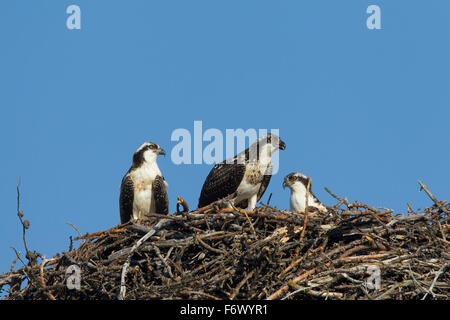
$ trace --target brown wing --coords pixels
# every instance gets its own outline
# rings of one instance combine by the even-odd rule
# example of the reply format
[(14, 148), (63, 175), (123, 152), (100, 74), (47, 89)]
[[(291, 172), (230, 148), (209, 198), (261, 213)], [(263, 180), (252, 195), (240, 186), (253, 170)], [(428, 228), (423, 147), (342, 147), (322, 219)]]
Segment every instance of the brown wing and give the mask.
[(202, 188), (198, 206), (200, 208), (210, 204), (215, 201), (222, 199), (234, 193), (240, 184), (245, 173), (245, 164), (233, 163), (229, 164), (224, 161), (214, 166), (208, 175), (204, 183)]
[(263, 180), (261, 184), (260, 188), (258, 192), (258, 195), (257, 200), (259, 201), (265, 192), (270, 182), (272, 175), (264, 175)]
[(125, 223), (129, 221), (133, 214), (134, 189), (134, 184), (130, 176), (127, 173), (122, 180), (120, 191), (119, 203), (120, 213), (120, 217), (121, 223)]
[(156, 213), (163, 214), (168, 214), (169, 212), (169, 202), (164, 177), (158, 175), (155, 179), (152, 185), (152, 189), (153, 199), (155, 202), (155, 209)]

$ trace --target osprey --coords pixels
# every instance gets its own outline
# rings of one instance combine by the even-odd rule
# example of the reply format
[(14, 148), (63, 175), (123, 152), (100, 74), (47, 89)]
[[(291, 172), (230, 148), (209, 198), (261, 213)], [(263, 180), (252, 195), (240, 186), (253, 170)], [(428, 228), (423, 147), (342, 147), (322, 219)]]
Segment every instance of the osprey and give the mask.
[(135, 220), (140, 219), (147, 213), (153, 213), (168, 214), (168, 195), (166, 189), (168, 185), (161, 173), (156, 161), (158, 155), (165, 155), (165, 151), (157, 144), (150, 142), (145, 142), (134, 153), (131, 167), (122, 179), (119, 202), (121, 223), (125, 223), (133, 219)]
[[(286, 176), (283, 183), (283, 188), (289, 187), (291, 191), (290, 202), (290, 211), (296, 211), (305, 212), (306, 206), (306, 201), (307, 187), (309, 178), (301, 173), (297, 172), (293, 172)], [(311, 183), (310, 185), (308, 201), (308, 206), (314, 207), (322, 211), (327, 211), (326, 207), (321, 203), (311, 190)]]
[(231, 196), (231, 201), (235, 206), (252, 210), (256, 207), (256, 204), (264, 193), (270, 181), (272, 173), (272, 153), (279, 149), (284, 150), (286, 145), (277, 135), (269, 134), (262, 137), (255, 142), (247, 149), (243, 151), (234, 157), (217, 164), (212, 168), (203, 185), (200, 196), (198, 207), (203, 207), (223, 198)]

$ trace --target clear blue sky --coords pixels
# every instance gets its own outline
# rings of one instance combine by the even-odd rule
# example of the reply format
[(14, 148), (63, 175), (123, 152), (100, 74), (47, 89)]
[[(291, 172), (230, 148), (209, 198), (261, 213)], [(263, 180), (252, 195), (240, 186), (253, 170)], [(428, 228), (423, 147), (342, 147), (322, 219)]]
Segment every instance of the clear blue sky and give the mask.
[[(12, 246), (23, 252), (21, 226), (16, 215), (16, 186), (21, 176), (21, 207), (32, 226), (27, 233), (28, 246), (49, 258), (69, 247), (69, 236), (77, 234), (66, 222), (72, 223), (83, 233), (107, 229), (119, 223), (118, 198), (121, 179), (130, 166), (132, 154), (141, 143), (148, 140), (159, 143), (169, 153), (176, 143), (170, 141), (171, 132), (180, 127), (192, 131), (194, 120), (202, 120), (204, 129), (277, 128), (288, 147), (280, 155), (280, 172), (274, 176), (263, 201), (273, 192), (272, 203), (281, 208), (288, 208), (288, 191), (281, 188), (283, 176), (293, 171), (300, 171), (313, 178), (313, 190), (322, 201), (331, 205), (337, 203), (323, 190), (325, 185), (337, 194), (375, 206), (383, 206), (405, 213), (407, 201), (416, 209), (432, 204), (424, 192), (420, 193), (416, 179), (421, 179), (441, 199), (449, 199), (450, 37), (450, 1), (416, 1), (317, 1), (209, 0), (171, 1), (3, 0), (0, 4), (0, 146), (1, 150), (0, 165), (0, 272), (7, 272), (14, 257)], [(192, 207), (196, 207), (201, 186), (212, 165), (174, 165), (169, 157), (159, 159), (159, 165), (169, 184), (170, 208), (175, 211), (177, 194), (183, 196)], [(71, 3), (81, 7), (81, 30), (68, 30), (66, 9)], [(381, 30), (368, 30), (366, 9), (371, 3), (381, 7)]]

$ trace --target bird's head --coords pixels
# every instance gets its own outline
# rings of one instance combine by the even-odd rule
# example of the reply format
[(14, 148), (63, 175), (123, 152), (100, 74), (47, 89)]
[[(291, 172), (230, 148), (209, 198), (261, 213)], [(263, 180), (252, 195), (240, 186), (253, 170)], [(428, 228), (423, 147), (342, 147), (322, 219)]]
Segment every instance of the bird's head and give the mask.
[(166, 155), (165, 151), (157, 144), (152, 142), (144, 142), (136, 151), (134, 154), (133, 159), (133, 164), (135, 165), (139, 165), (143, 163), (144, 161), (147, 162), (151, 162), (155, 161), (158, 155)]
[[(283, 184), (282, 183), (283, 188), (289, 187), (292, 190), (300, 188), (302, 188), (306, 189), (307, 187), (309, 178), (303, 174), (299, 172), (294, 172), (285, 176)], [(311, 182), (310, 184), (310, 189), (311, 187)]]
[(258, 139), (257, 143), (259, 147), (260, 153), (262, 152), (266, 152), (270, 155), (277, 150), (285, 150), (286, 146), (285, 142), (280, 139), (282, 138), (274, 134), (270, 133)]

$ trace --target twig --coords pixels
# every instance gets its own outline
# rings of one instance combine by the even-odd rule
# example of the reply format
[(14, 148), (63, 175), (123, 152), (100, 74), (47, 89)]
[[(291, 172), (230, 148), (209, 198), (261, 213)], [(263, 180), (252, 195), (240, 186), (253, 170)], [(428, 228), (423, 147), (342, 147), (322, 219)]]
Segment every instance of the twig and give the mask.
[[(275, 300), (289, 289), (289, 285), (284, 285), (278, 290), (267, 298), (267, 300)], [(314, 269), (309, 270), (292, 280), (288, 283), (294, 283), (294, 284), (304, 279), (310, 275), (314, 274), (316, 271), (315, 267)]]
[(168, 275), (169, 273), (170, 278), (174, 279), (174, 277), (172, 273), (170, 265), (168, 264), (166, 260), (162, 255), (158, 247), (154, 245), (152, 247), (156, 254), (163, 264), (164, 265), (162, 266), (167, 268)]
[[(24, 267), (27, 267), (26, 266), (26, 265), (24, 261), (20, 258), (20, 252), (19, 252), (13, 247), (11, 247), (14, 251), (16, 253), (16, 257), (20, 260)], [(24, 273), (28, 280), (31, 285), (32, 282), (30, 278), (27, 273), (26, 273), (24, 268), (22, 270), (23, 274)]]
[(20, 258), (20, 256), (21, 252), (16, 250), (14, 247), (11, 247), (14, 251), (16, 255), (16, 259), (19, 259), (23, 265), (24, 266), (26, 266), (25, 262)]
[(442, 273), (443, 273), (446, 268), (450, 266), (449, 262), (448, 264), (443, 265), (436, 273), (436, 275), (434, 278), (430, 287), (427, 292), (422, 299), (423, 300), (425, 300), (429, 292), (434, 298), (435, 294), (433, 293), (433, 289), (435, 285), (437, 280)]
[(292, 262), (288, 267), (283, 270), (281, 274), (285, 274), (290, 270), (300, 263), (304, 258), (304, 256), (301, 256), (301, 257)]
[(270, 193), (270, 194), (267, 201), (267, 207), (268, 205), (269, 207), (270, 203), (272, 197), (272, 193)]
[(347, 198), (342, 199), (342, 198), (339, 197), (332, 192), (326, 187), (323, 188), (333, 197), (339, 201), (339, 207), (341, 203), (345, 203), (347, 206), (347, 208), (349, 204)]
[[(19, 177), (19, 181), (16, 188), (17, 192), (17, 214), (22, 225), (23, 235), (23, 241), (26, 252), (26, 256), (28, 259), (30, 252), (27, 246), (25, 233), (26, 235), (26, 229), (30, 228), (29, 227), (29, 221), (27, 220), (23, 220), (23, 213), (20, 209), (20, 193), (21, 177)], [(29, 258), (29, 262), (31, 263), (31, 261)]]
[(440, 209), (444, 212), (448, 214), (449, 214), (449, 211), (443, 206), (441, 204), (434, 196), (427, 187), (427, 186), (423, 184), (419, 179), (418, 182), (419, 183), (421, 187), (421, 191), (423, 188), (427, 194), (430, 198), (438, 207)]
[(339, 259), (343, 259), (358, 251), (370, 249), (371, 248), (366, 245), (359, 245), (352, 248), (351, 248), (342, 254), (339, 258)]
[(254, 269), (243, 278), (243, 279), (237, 286), (233, 291), (233, 292), (228, 299), (233, 300), (239, 292), (242, 285), (250, 279), (253, 275), (255, 271), (255, 269)]
[(246, 211), (244, 211), (245, 216), (249, 224), (251, 230), (256, 240), (258, 239), (258, 237), (255, 230), (253, 226), (253, 224), (248, 215)]
[(305, 215), (303, 227), (299, 241), (301, 242), (303, 240), (306, 230), (308, 219), (308, 201), (310, 190), (311, 178), (308, 178), (307, 189), (306, 187), (305, 204)]
[(412, 213), (417, 214), (417, 212), (413, 210), (409, 203), (407, 203), (407, 205), (409, 209)]
[(371, 255), (356, 256), (352, 256), (343, 258), (343, 260), (350, 261), (362, 261), (378, 259), (384, 258), (390, 256), (394, 254), (390, 252), (386, 252), (388, 253), (383, 253)]
[(40, 266), (40, 276), (41, 284), (43, 289), (47, 295), (51, 300), (56, 300), (56, 299), (52, 293), (48, 290), (47, 289), (45, 282), (44, 275), (44, 268), (46, 263), (49, 262), (53, 262), (56, 260), (54, 259), (50, 259), (48, 260), (44, 258), (43, 261)]
[(78, 238), (74, 240), (81, 239), (82, 239), (84, 244), (86, 244), (86, 239), (84, 239), (84, 238), (80, 232), (72, 223), (67, 222), (65, 223), (71, 226), (76, 230), (79, 235), (79, 238)]
[(13, 261), (10, 269), (10, 272), (13, 272), (13, 270), (17, 261), (19, 257), (16, 253), (16, 256)]
[(413, 280), (405, 280), (407, 281), (395, 283), (391, 288), (383, 293), (376, 297), (375, 296), (375, 300), (380, 300), (386, 298), (390, 295), (398, 288), (402, 287), (406, 287), (412, 284), (413, 284)]
[(309, 287), (299, 287), (293, 292), (288, 295), (281, 300), (283, 300), (287, 299), (289, 297), (298, 293), (303, 292), (306, 294), (315, 297), (328, 299), (326, 298), (337, 298), (339, 299), (343, 297), (343, 293), (337, 292), (324, 292), (315, 290)]
[(120, 300), (124, 300), (125, 299), (126, 289), (125, 280), (126, 276), (130, 263), (131, 257), (136, 250), (148, 239), (161, 229), (163, 227), (170, 223), (171, 221), (167, 219), (162, 219), (154, 226), (152, 230), (151, 230), (145, 235), (132, 247), (130, 252), (123, 266), (121, 276), (120, 291), (118, 299)]
[(210, 246), (203, 241), (201, 239), (197, 234), (194, 234), (195, 239), (204, 247), (209, 250), (215, 252), (215, 253), (224, 254), (226, 253), (226, 251), (214, 248)]

